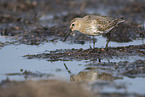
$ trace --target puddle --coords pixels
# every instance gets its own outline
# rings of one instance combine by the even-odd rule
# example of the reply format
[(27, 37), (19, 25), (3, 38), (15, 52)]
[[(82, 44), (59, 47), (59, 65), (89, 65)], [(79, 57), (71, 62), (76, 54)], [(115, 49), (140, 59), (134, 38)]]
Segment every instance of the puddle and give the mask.
[[(65, 63), (60, 61), (58, 62), (51, 62), (53, 63), (43, 60), (29, 60), (21, 56), (23, 56), (27, 54), (36, 54), (42, 52), (44, 52), (46, 50), (54, 50), (58, 48), (62, 48), (62, 49), (66, 47), (62, 47), (62, 43), (58, 43), (54, 44), (50, 43), (46, 43), (43, 45), (37, 46), (21, 45), (10, 45), (3, 47), (0, 51), (0, 61), (1, 63), (0, 68), (2, 68), (0, 72), (0, 81), (4, 80), (8, 77), (11, 80), (15, 80), (20, 79), (18, 80), (23, 80), (25, 79), (21, 77), (23, 76), (18, 75), (14, 75), (13, 78), (11, 74), (11, 76), (6, 76), (4, 77), (5, 74), (12, 73), (23, 73), (20, 71), (21, 69), (29, 71), (36, 73), (35, 72), (45, 73), (55, 75), (54, 77), (57, 78), (57, 77), (62, 78), (60, 77), (65, 77), (65, 79), (69, 80), (69, 78), (67, 78), (69, 74), (66, 71), (63, 64)], [(80, 62), (74, 61), (73, 64), (68, 65), (71, 66), (72, 70), (72, 71), (76, 71), (73, 73), (77, 73), (83, 69), (85, 67), (82, 65), (78, 66), (78, 64), (82, 64), (82, 62)], [(66, 44), (66, 45), (67, 48), (69, 44)], [(67, 65), (67, 62), (66, 63)]]
[(124, 78), (120, 80), (116, 80), (113, 82), (127, 86), (123, 89), (117, 89), (113, 87), (112, 88), (108, 87), (105, 86), (102, 91), (104, 93), (113, 93), (111, 92), (120, 93), (130, 93), (131, 95), (131, 93), (144, 95), (145, 94), (144, 89), (145, 91), (145, 87), (143, 86), (145, 79), (143, 78), (135, 78), (133, 79), (125, 77)]
[[(29, 71), (34, 72), (38, 71), (42, 73), (48, 73), (53, 74), (57, 68), (65, 70), (64, 69), (63, 62), (59, 61), (60, 62), (52, 62), (52, 63), (45, 60), (37, 60), (35, 59), (29, 60), (23, 57), (22, 56), (30, 54), (37, 54), (45, 52), (53, 51), (57, 49), (73, 49), (71, 48), (79, 49), (81, 48), (86, 49), (90, 48), (89, 45), (93, 44), (88, 42), (83, 45), (79, 44), (71, 44), (67, 42), (66, 43), (59, 41), (55, 43), (45, 43), (37, 46), (25, 45), (24, 44), (18, 45), (8, 45), (0, 49), (0, 56), (1, 68), (5, 68), (0, 71), (2, 73), (0, 74), (15, 73), (19, 73), (21, 69)], [(113, 47), (124, 46), (142, 44), (142, 40), (134, 40), (133, 42), (123, 43), (110, 42), (109, 45), (109, 46)], [(109, 59), (110, 60), (109, 61), (113, 62), (126, 61), (132, 62), (136, 60), (141, 59), (143, 60), (145, 58), (138, 56), (131, 56), (126, 59), (124, 58), (115, 58)], [(70, 67), (72, 64), (76, 66), (77, 68), (78, 64), (82, 64), (82, 65), (83, 66), (79, 66), (78, 73), (80, 70), (84, 70), (81, 68), (84, 67), (83, 64), (85, 63), (92, 62), (90, 61), (85, 60), (83, 61), (78, 61), (64, 62), (67, 63)], [(104, 42), (106, 42), (105, 38), (103, 38), (100, 36), (96, 38), (98, 39), (98, 40), (96, 44), (96, 47), (103, 47), (105, 46)], [(2, 42), (11, 41), (7, 38), (1, 37), (0, 40)], [(108, 60), (108, 59), (104, 59), (103, 58), (102, 62), (107, 62)], [(51, 71), (49, 70), (53, 70), (53, 72)], [(51, 65), (51, 69), (50, 67)], [(12, 68), (9, 68), (10, 67)]]
[[(32, 59), (30, 60), (22, 56), (29, 54), (37, 54), (45, 52), (53, 51), (57, 49), (70, 49), (74, 48), (78, 49), (81, 48), (88, 49), (89, 47), (92, 43), (87, 42), (83, 45), (79, 44), (72, 44), (68, 42), (64, 42), (58, 41), (57, 42), (51, 43), (46, 43), (36, 46), (20, 44), (21, 45), (7, 45), (0, 49), (0, 69), (1, 67), (0, 76), (0, 81), (7, 80), (5, 79), (20, 81), (31, 79), (35, 80), (46, 79), (59, 79), (70, 82), (70, 79), (71, 75), (77, 75), (78, 74), (82, 71), (84, 71), (89, 65), (87, 64), (96, 64), (100, 62), (98, 61), (83, 60), (81, 61), (68, 61), (62, 62), (64, 61), (51, 62), (41, 59)], [(126, 89), (121, 90), (117, 90), (117, 89), (111, 86), (111, 87), (104, 86), (103, 90), (100, 91), (103, 93), (109, 93), (113, 92), (118, 93), (126, 93), (126, 91), (129, 93), (145, 94), (143, 91), (139, 91), (133, 88), (134, 86), (135, 88), (137, 83), (137, 89), (145, 89), (145, 87), (142, 85), (145, 80), (144, 78), (135, 78), (135, 79), (127, 77), (123, 77), (123, 79), (113, 81), (117, 84), (123, 83), (127, 83), (126, 88)], [(101, 60), (101, 63), (106, 62), (118, 62), (123, 61), (134, 62), (134, 61), (139, 59), (144, 60), (144, 57), (136, 56), (131, 56), (127, 58), (119, 58), (105, 59)], [(142, 40), (140, 38), (139, 40), (135, 40), (131, 42), (125, 43), (121, 43), (111, 42), (110, 41), (109, 46), (115, 46), (113, 47), (124, 46), (142, 44)], [(104, 42), (106, 42), (105, 38), (104, 38), (100, 36), (95, 38), (99, 39), (98, 40), (96, 44), (96, 46), (100, 47), (104, 47), (105, 46)], [(24, 75), (22, 71), (21, 70), (25, 71), (29, 71), (34, 74), (36, 74), (36, 76), (29, 74), (31, 75)], [(0, 40), (1, 41), (3, 42), (10, 41), (9, 38), (5, 38), (3, 36)], [(66, 68), (65, 69), (64, 62), (67, 66), (67, 67), (71, 73), (72, 74), (70, 74)], [(45, 76), (45, 74), (49, 75), (53, 75), (51, 76)], [(40, 77), (39, 74), (43, 74)]]
[[(59, 2), (59, 0), (49, 1), (26, 1), (14, 1), (10, 3), (8, 0), (0, 2), (1, 7), (0, 11), (3, 15), (0, 15), (0, 78), (0, 84), (6, 81), (14, 81), (39, 80), (45, 80), (56, 79), (66, 81), (70, 83), (73, 82), (80, 83), (84, 82), (88, 89), (94, 93), (99, 93), (105, 97), (109, 95), (111, 97), (114, 93), (118, 93), (118, 96), (120, 97), (120, 94), (127, 97), (130, 96), (136, 97), (136, 94), (143, 96), (145, 95), (145, 88), (144, 84), (145, 80), (145, 43), (145, 39), (140, 37), (144, 37), (144, 30), (145, 26), (144, 15), (144, 7), (143, 0), (139, 0), (137, 4), (134, 0), (124, 1), (119, 0), (119, 1), (114, 0), (106, 1), (98, 0), (97, 2), (93, 0), (79, 1), (70, 1), (64, 0), (63, 2)], [(110, 40), (108, 49), (105, 48), (107, 42), (108, 35), (95, 36), (96, 39), (95, 48), (91, 49), (93, 46), (93, 38), (90, 36), (81, 35), (77, 33), (71, 33), (65, 42), (62, 42), (68, 31), (69, 26), (69, 21), (76, 17), (82, 17), (87, 14), (98, 14), (106, 16), (110, 16), (118, 18), (124, 16), (127, 22), (120, 24), (111, 30), (112, 34), (110, 34)], [(27, 56), (32, 56), (30, 59), (27, 59)], [(121, 42), (123, 41), (130, 41), (128, 42)]]

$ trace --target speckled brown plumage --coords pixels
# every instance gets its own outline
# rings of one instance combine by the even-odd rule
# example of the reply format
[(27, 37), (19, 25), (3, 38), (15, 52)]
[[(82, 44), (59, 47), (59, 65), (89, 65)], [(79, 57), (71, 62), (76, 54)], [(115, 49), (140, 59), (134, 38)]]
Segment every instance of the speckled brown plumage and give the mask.
[(114, 29), (114, 26), (120, 23), (126, 21), (122, 19), (118, 19), (106, 16), (100, 16), (92, 15), (88, 15), (82, 18), (77, 18), (73, 19), (70, 23), (70, 29), (73, 31), (77, 30), (78, 31), (84, 34), (93, 35), (101, 35), (101, 34), (109, 32), (113, 27)]

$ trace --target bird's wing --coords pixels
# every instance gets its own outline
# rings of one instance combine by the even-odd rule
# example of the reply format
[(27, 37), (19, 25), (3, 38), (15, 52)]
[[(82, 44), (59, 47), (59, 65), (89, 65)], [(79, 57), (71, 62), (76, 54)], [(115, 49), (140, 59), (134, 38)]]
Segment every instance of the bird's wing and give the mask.
[(109, 30), (110, 29), (117, 24), (118, 20), (119, 19), (114, 19), (110, 17), (100, 16), (96, 17), (95, 19), (97, 22), (98, 30), (101, 31)]

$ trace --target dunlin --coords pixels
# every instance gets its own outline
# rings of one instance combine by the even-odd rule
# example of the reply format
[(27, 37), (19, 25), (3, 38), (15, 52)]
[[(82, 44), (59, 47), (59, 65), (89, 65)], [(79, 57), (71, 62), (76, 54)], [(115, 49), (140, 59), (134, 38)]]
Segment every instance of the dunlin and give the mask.
[[(82, 18), (74, 18), (70, 23), (70, 30), (71, 30), (67, 35), (64, 40), (64, 42), (72, 31), (78, 31), (84, 34), (95, 36), (102, 35), (103, 33), (107, 33), (112, 29), (118, 24), (125, 21), (124, 19), (119, 18), (119, 19), (106, 16), (89, 15), (85, 16)], [(108, 40), (106, 46), (107, 48), (108, 46)]]

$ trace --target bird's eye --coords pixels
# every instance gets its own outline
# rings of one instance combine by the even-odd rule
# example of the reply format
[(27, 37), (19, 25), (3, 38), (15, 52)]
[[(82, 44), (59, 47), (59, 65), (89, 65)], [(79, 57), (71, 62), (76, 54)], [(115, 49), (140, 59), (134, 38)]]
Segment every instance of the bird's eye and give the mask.
[(72, 24), (72, 26), (75, 26), (75, 24)]

